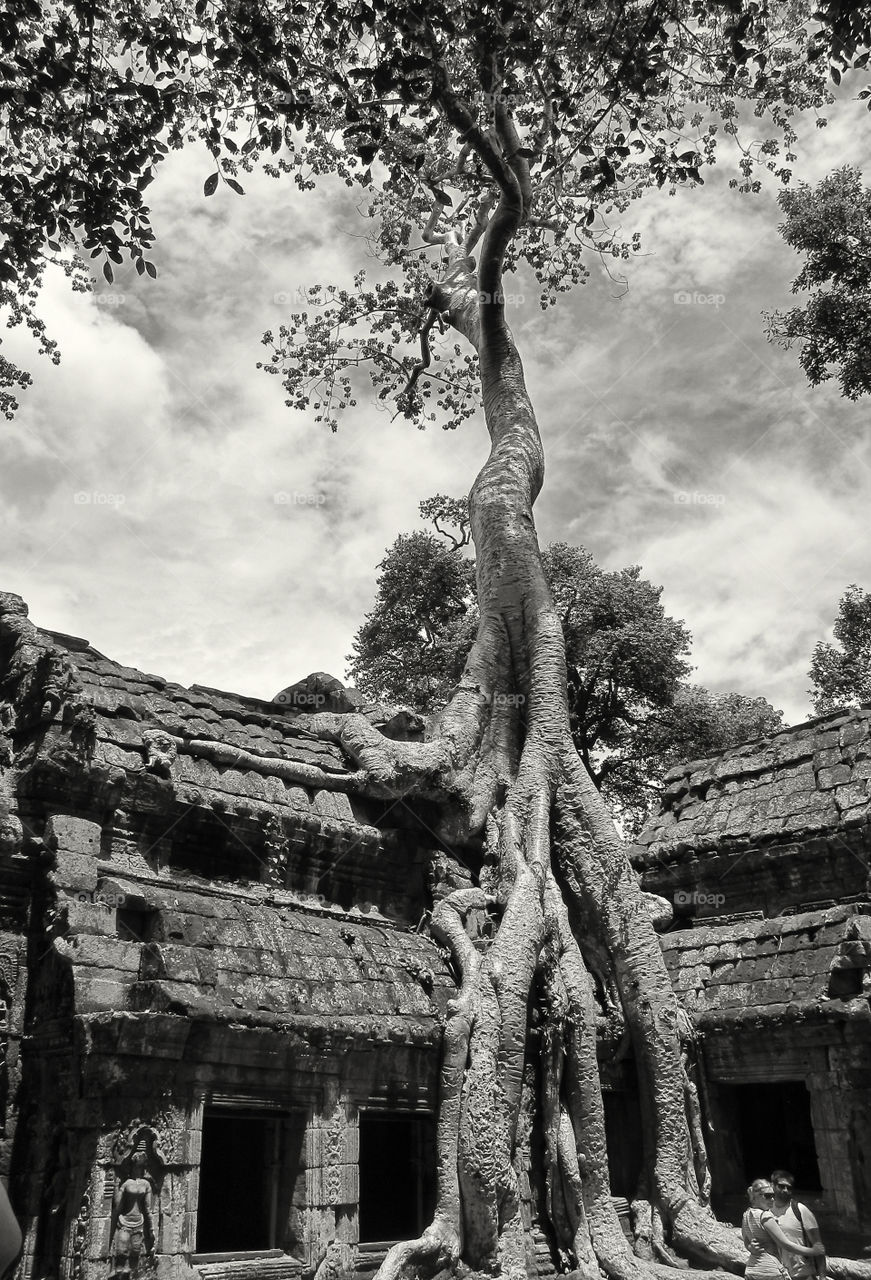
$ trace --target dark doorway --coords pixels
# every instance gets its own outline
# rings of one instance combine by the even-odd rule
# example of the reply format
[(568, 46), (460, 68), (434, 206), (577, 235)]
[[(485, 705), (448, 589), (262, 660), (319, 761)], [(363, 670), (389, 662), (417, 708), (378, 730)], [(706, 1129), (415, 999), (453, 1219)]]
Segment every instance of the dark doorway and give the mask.
[(276, 1192), (280, 1157), (281, 1114), (236, 1108), (206, 1108), (204, 1113), (197, 1215), (197, 1253), (240, 1252), (272, 1248), (275, 1243)]
[(361, 1243), (387, 1242), (418, 1236), (428, 1223), (435, 1208), (435, 1129), (433, 1116), (361, 1112), (359, 1123), (359, 1166), (360, 1188), (359, 1211), (359, 1239)]
[(609, 1177), (612, 1195), (632, 1200), (636, 1195), (642, 1168), (642, 1140), (640, 1106), (637, 1095), (631, 1092), (603, 1090), (603, 1096)]
[(785, 1168), (794, 1174), (798, 1190), (818, 1191), (821, 1187), (810, 1107), (810, 1095), (802, 1081), (738, 1085), (733, 1087), (746, 1184), (758, 1177), (768, 1177), (774, 1168)]

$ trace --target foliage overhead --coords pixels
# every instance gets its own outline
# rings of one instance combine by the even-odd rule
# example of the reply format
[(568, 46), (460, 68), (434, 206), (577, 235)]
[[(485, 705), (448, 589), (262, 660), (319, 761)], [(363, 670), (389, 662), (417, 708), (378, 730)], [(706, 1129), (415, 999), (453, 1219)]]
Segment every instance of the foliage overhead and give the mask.
[(821, 641), (815, 646), (809, 674), (813, 683), (810, 692), (816, 713), (821, 714), (843, 708), (852, 708), (871, 702), (871, 592), (867, 592), (855, 584), (851, 584), (840, 601), (833, 629), (837, 645)]
[[(664, 614), (660, 590), (641, 577), (638, 565), (612, 573), (601, 570), (586, 550), (557, 542), (542, 550), (544, 570), (561, 620), (566, 647), (570, 724), (574, 742), (598, 788), (622, 816), (626, 830), (636, 832), (655, 803), (664, 773), (673, 765), (782, 728), (782, 715), (765, 700), (734, 693), (717, 696), (687, 682), (691, 637), (684, 624)], [(438, 495), (420, 504), (421, 515), (446, 534), (441, 540), (427, 530), (400, 535), (381, 562), (374, 606), (355, 635), (347, 673), (360, 689), (374, 699), (409, 705), (431, 714), (445, 704), (460, 677), (477, 628), (478, 614), (474, 585), (474, 561), (458, 553), (458, 538), (448, 527), (466, 528), (466, 502)]]
[[(212, 156), (203, 189), (210, 196), (222, 184), (241, 195), (244, 172), (259, 164), (272, 174), (290, 173), (303, 191), (327, 173), (363, 187), (379, 258), (400, 271), (391, 284), (367, 286), (364, 276), (307, 322), (300, 316), (266, 342), (273, 352), (267, 368), (283, 376), (290, 404), (310, 403), (331, 426), (352, 397), (352, 370), (365, 363), (384, 399), (396, 392), (408, 417), (456, 422), (472, 410), (473, 359), (450, 344), (429, 358), (430, 315), (422, 302), (436, 240), (445, 221), (466, 227), (470, 252), (492, 215), (503, 177), (528, 169), (524, 217), (505, 265), (524, 261), (538, 278), (543, 306), (587, 276), (591, 252), (621, 257), (636, 243), (609, 226), (649, 184), (698, 183), (724, 137), (736, 142), (743, 187), (754, 188), (759, 163), (788, 178), (795, 111), (824, 103), (833, 40), (853, 57), (864, 35), (843, 5), (815, 11), (813, 5), (659, 0), (588, 5), (578, 0), (444, 0), (424, 6), (383, 0), (230, 0), (121, 0), (65, 0), (47, 9), (36, 0), (9, 0), (0, 16), (0, 300), (53, 351), (33, 307), (47, 262), (62, 261), (78, 288), (88, 288), (83, 254), (111, 281), (114, 266), (129, 258), (141, 274), (155, 275), (147, 191), (167, 153), (199, 138)], [(28, 375), (7, 362), (0, 369), (0, 406), (9, 414)], [(745, 146), (738, 128), (742, 102), (761, 120), (761, 136)]]

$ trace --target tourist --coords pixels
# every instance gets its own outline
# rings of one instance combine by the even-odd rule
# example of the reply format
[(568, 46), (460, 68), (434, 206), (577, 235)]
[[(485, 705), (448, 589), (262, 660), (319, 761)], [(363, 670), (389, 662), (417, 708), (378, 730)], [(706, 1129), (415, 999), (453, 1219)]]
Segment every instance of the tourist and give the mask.
[(781, 1256), (792, 1280), (810, 1280), (815, 1276), (822, 1278), (826, 1275), (825, 1252), (820, 1256), (809, 1258), (794, 1251), (796, 1245), (812, 1246), (820, 1242), (820, 1234), (817, 1221), (810, 1209), (795, 1198), (795, 1178), (787, 1170), (777, 1169), (770, 1175), (774, 1194), (774, 1203), (772, 1211), (782, 1232), (789, 1242), (790, 1253)]
[(756, 1179), (748, 1189), (750, 1207), (745, 1211), (742, 1221), (742, 1235), (749, 1252), (745, 1273), (746, 1280), (787, 1280), (789, 1274), (781, 1260), (789, 1250), (810, 1257), (821, 1256), (823, 1251), (821, 1243), (810, 1247), (795, 1244), (787, 1239), (779, 1227), (772, 1211), (774, 1196), (771, 1182), (766, 1179)]

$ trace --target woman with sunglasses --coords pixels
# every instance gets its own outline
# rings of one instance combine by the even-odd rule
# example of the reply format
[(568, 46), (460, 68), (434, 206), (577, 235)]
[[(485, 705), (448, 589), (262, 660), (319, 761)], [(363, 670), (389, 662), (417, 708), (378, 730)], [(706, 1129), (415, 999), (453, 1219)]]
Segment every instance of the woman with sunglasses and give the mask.
[(809, 1257), (823, 1256), (824, 1250), (822, 1244), (816, 1244), (811, 1247), (801, 1246), (788, 1239), (781, 1230), (773, 1213), (774, 1194), (771, 1182), (766, 1179), (756, 1179), (748, 1189), (750, 1207), (745, 1211), (742, 1221), (742, 1235), (749, 1252), (745, 1273), (746, 1280), (788, 1280), (788, 1274), (780, 1259), (780, 1252), (788, 1251)]

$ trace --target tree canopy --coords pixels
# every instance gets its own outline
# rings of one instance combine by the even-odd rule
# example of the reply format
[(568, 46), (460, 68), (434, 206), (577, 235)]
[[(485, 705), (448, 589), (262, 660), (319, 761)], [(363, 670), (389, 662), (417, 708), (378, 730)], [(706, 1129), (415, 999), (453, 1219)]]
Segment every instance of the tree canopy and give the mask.
[[(148, 189), (167, 153), (199, 138), (213, 158), (203, 186), (207, 196), (222, 182), (241, 195), (244, 172), (260, 164), (275, 177), (288, 172), (303, 191), (329, 172), (365, 189), (379, 256), (400, 273), (390, 283), (367, 288), (363, 279), (306, 326), (298, 316), (274, 338), (269, 368), (282, 374), (291, 403), (308, 403), (331, 425), (350, 394), (346, 370), (367, 362), (380, 394), (398, 393), (412, 417), (430, 400), (451, 424), (471, 410), (470, 358), (448, 347), (439, 370), (429, 356), (430, 314), (421, 304), (433, 250), (417, 251), (437, 240), (447, 210), (453, 222), (467, 223), (466, 250), (479, 241), (505, 187), (521, 183), (527, 208), (512, 240), (507, 266), (524, 261), (537, 275), (544, 306), (587, 275), (590, 252), (621, 256), (631, 248), (615, 221), (647, 184), (697, 183), (725, 137), (736, 145), (742, 186), (754, 187), (759, 163), (788, 176), (795, 111), (824, 102), (833, 39), (852, 57), (862, 33), (841, 6), (663, 3), (494, 0), (472, 5), (455, 0), (421, 6), (381, 0), (328, 0), (315, 4), (262, 0), (130, 0), (109, 7), (96, 0), (67, 0), (46, 10), (37, 0), (9, 0), (0, 19), (0, 290), (12, 322), (28, 324), (45, 350), (57, 354), (35, 306), (45, 264), (60, 261), (78, 288), (88, 288), (87, 257), (111, 280), (114, 265), (129, 257), (140, 273), (154, 274)], [(5, 360), (0, 365), (0, 406), (10, 415), (28, 375)], [(763, 123), (762, 135), (744, 144), (740, 126), (742, 100)], [(402, 347), (423, 343), (420, 361)]]
[(855, 584), (851, 584), (840, 601), (833, 629), (836, 645), (823, 641), (818, 642), (813, 652), (809, 674), (812, 681), (810, 692), (815, 710), (819, 714), (843, 708), (853, 708), (871, 701), (871, 592), (867, 592)]
[(861, 172), (852, 166), (842, 166), (813, 187), (805, 183), (781, 194), (778, 200), (787, 220), (779, 228), (787, 243), (806, 259), (791, 288), (794, 293), (806, 292), (811, 295), (803, 305), (768, 315), (768, 335), (786, 348), (798, 343), (800, 364), (813, 386), (836, 376), (843, 395), (854, 400), (871, 390), (871, 192), (861, 183)]
[[(673, 765), (782, 728), (782, 715), (765, 700), (736, 693), (718, 696), (688, 682), (691, 637), (684, 623), (665, 615), (659, 590), (642, 577), (638, 565), (611, 573), (601, 570), (584, 549), (557, 542), (542, 549), (543, 567), (561, 619), (566, 648), (571, 733), (587, 769), (629, 833), (638, 831), (658, 799), (664, 773)], [(478, 626), (473, 559), (457, 554), (467, 525), (466, 503), (439, 495), (420, 504), (422, 517), (432, 519), (442, 538), (425, 529), (398, 536), (381, 563), (373, 607), (356, 634), (347, 672), (361, 690), (373, 698), (407, 704), (431, 714), (445, 704), (460, 678)]]

